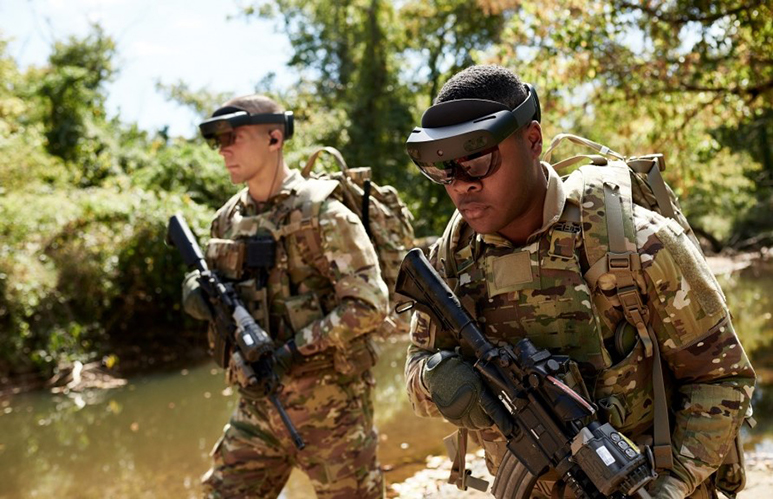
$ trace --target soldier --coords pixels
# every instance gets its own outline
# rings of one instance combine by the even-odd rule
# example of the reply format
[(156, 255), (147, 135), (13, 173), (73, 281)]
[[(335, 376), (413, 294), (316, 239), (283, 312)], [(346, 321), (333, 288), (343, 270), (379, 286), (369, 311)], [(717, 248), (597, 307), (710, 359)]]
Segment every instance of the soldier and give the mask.
[[(218, 149), (232, 182), (247, 184), (216, 213), (206, 251), (209, 266), (234, 285), (254, 319), (273, 337), (283, 371), (280, 400), (307, 446), (298, 451), (270, 401), (240, 386), (240, 401), (212, 452), (213, 466), (201, 479), (209, 497), (278, 497), (294, 466), (307, 473), (319, 498), (376, 498), (384, 496), (383, 478), (377, 458), (377, 434), (374, 427), (372, 392), (375, 384), (370, 370), (376, 361), (376, 351), (369, 335), (381, 324), (387, 312), (387, 289), (380, 274), (376, 253), (359, 218), (332, 196), (326, 184), (303, 178), (298, 171), (289, 169), (283, 158), (283, 145), (293, 132), (292, 115), (266, 96), (250, 95), (229, 100), (200, 126), (203, 135)], [(187, 276), (183, 288), (184, 309), (198, 319), (212, 319), (195, 272)], [(210, 325), (210, 344), (216, 352), (218, 339)], [(224, 366), (231, 382), (237, 384), (232, 365)]]
[[(661, 364), (645, 351), (653, 330), (666, 379), (671, 426), (664, 425), (671, 445), (655, 446), (659, 476), (648, 488), (655, 498), (717, 497), (712, 475), (735, 444), (735, 437), (750, 403), (756, 376), (734, 331), (723, 295), (700, 253), (675, 222), (636, 205), (633, 209), (635, 240), (630, 242), (635, 281), (626, 289), (643, 300), (641, 307), (623, 310), (618, 288), (621, 275), (608, 270), (590, 286), (585, 244), (594, 245), (589, 238), (597, 222), (572, 216), (583, 208), (578, 196), (587, 195), (587, 188), (570, 189), (547, 163), (541, 163), (542, 139), (537, 93), (510, 71), (498, 66), (473, 66), (457, 74), (446, 83), (408, 142), (408, 152), (426, 178), (445, 187), (458, 212), (430, 253), (430, 260), (493, 343), (514, 344), (524, 336), (553, 353), (569, 355), (579, 368), (586, 392), (599, 406), (601, 416), (636, 442), (652, 444), (653, 425), (667, 415), (653, 411), (653, 367)], [(488, 468), (495, 475), (506, 451), (503, 438), (479, 404), (482, 382), (454, 336), (434, 323), (425, 313), (415, 312), (411, 326), (411, 340), (406, 363), (406, 384), (415, 412), (421, 416), (442, 416), (468, 431), (485, 449)], [(464, 133), (476, 126), (485, 126), (499, 136), (497, 143), (481, 144)], [(433, 145), (419, 151), (414, 142), (419, 135)], [(635, 314), (642, 316), (646, 326), (637, 332)], [(536, 488), (548, 492), (545, 479)]]

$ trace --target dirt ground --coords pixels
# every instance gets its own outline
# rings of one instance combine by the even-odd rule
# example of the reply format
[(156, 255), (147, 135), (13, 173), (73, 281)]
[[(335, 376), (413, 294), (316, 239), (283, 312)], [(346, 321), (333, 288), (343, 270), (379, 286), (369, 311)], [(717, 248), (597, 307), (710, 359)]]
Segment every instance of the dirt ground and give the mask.
[[(390, 485), (387, 496), (391, 498), (408, 499), (475, 499), (492, 498), (490, 494), (472, 490), (460, 491), (453, 485), (446, 483), (449, 475), (450, 463), (449, 459), (444, 456), (432, 456), (427, 459), (427, 467), (403, 482)], [(745, 490), (738, 494), (737, 499), (770, 499), (773, 495), (773, 454), (746, 453), (747, 483)], [(467, 467), (472, 470), (473, 476), (487, 480), (493, 484), (493, 477), (486, 471), (481, 450), (474, 454), (467, 454)]]

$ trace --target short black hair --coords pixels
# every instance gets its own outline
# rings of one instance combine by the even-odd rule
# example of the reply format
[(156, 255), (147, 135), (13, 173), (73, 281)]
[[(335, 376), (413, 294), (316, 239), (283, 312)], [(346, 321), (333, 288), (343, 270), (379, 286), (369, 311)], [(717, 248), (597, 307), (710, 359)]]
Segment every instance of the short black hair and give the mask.
[(284, 108), (272, 99), (264, 95), (256, 94), (251, 94), (233, 98), (224, 103), (221, 107), (235, 107), (244, 110), (251, 114), (272, 113), (281, 113), (285, 111)]
[(529, 96), (525, 87), (520, 78), (507, 68), (497, 65), (476, 65), (465, 69), (455, 75), (444, 84), (435, 100), (434, 104), (461, 99), (485, 99), (501, 103), (513, 110)]

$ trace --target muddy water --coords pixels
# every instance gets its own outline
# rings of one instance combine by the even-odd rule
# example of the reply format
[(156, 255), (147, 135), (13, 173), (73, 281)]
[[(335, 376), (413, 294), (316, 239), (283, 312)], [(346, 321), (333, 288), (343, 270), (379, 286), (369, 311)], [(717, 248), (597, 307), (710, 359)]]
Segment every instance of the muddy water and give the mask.
[[(128, 385), (113, 390), (64, 395), (41, 393), (26, 394), (5, 402), (0, 410), (0, 499), (65, 497), (80, 498), (182, 498), (199, 496), (199, 477), (209, 466), (209, 453), (236, 403), (237, 397), (225, 386), (222, 371), (208, 363), (193, 368), (131, 379)], [(375, 373), (378, 379), (377, 420), (381, 437), (380, 457), (390, 481), (402, 480), (422, 467), (425, 455), (443, 452), (442, 437), (453, 431), (449, 425), (440, 421), (418, 419), (413, 414), (403, 388), (402, 373), (405, 351), (405, 342), (383, 343), (383, 357)], [(282, 496), (287, 499), (313, 497), (308, 480), (302, 474), (294, 474)]]
[[(45, 392), (23, 395), (0, 403), (0, 499), (67, 497), (72, 498), (182, 498), (199, 496), (199, 477), (209, 466), (208, 454), (235, 405), (236, 397), (224, 384), (222, 372), (208, 363), (183, 370), (161, 373), (130, 379), (128, 385), (113, 390), (54, 396)], [(450, 425), (437, 421), (414, 417), (404, 390), (402, 372), (406, 344), (403, 340), (383, 343), (383, 358), (375, 370), (378, 386), (376, 394), (377, 422), (381, 436), (380, 458), (389, 483), (401, 481), (422, 467), (426, 455), (443, 453), (442, 437), (451, 432)], [(751, 352), (762, 381), (771, 384), (773, 365), (773, 267), (760, 267), (720, 278), (734, 313), (734, 322), (747, 350)], [(773, 385), (763, 385), (757, 390), (755, 405), (759, 426), (747, 433), (747, 449), (773, 450)], [(302, 474), (295, 473), (282, 494), (285, 499), (313, 497), (308, 481)]]

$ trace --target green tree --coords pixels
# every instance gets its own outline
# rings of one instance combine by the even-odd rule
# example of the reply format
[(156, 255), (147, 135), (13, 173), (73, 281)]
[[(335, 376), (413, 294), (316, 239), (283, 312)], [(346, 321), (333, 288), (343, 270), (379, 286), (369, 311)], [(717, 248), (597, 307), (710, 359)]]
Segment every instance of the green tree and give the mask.
[[(479, 51), (491, 45), (504, 25), (502, 14), (482, 11), (477, 3), (468, 4), (459, 0), (437, 0), (430, 3), (413, 1), (398, 5), (382, 0), (360, 0), (305, 2), (301, 0), (273, 0), (246, 7), (245, 14), (281, 19), (294, 51), (289, 64), (298, 71), (300, 81), (293, 91), (285, 94), (283, 99), (299, 118), (299, 129), (311, 127), (313, 133), (300, 137), (305, 141), (295, 156), (299, 158), (313, 145), (332, 145), (342, 150), (349, 163), (354, 166), (369, 165), (373, 167), (376, 181), (396, 185), (416, 215), (416, 232), (421, 235), (438, 234), (453, 208), (441, 188), (419, 179), (419, 173), (409, 162), (404, 150), (405, 140), (449, 71), (477, 61)], [(428, 68), (417, 72), (409, 71), (410, 67)]]
[(417, 87), (425, 92), (429, 103), (436, 97), (445, 78), (479, 61), (478, 53), (499, 41), (506, 20), (505, 12), (488, 8), (478, 2), (471, 2), (463, 0), (412, 0), (404, 4), (399, 11), (400, 20), (405, 29), (405, 41), (408, 52), (415, 55), (421, 63), (415, 66), (419, 74), (415, 75)]
[(34, 87), (37, 98), (45, 102), (45, 117), (44, 122), (48, 151), (66, 161), (81, 164), (84, 183), (91, 184), (104, 178), (114, 166), (108, 152), (111, 145), (108, 138), (102, 131), (107, 120), (105, 109), (106, 93), (105, 84), (112, 80), (116, 73), (112, 61), (115, 54), (115, 43), (99, 25), (93, 25), (91, 33), (82, 39), (71, 37), (65, 42), (56, 42), (49, 60), (49, 67), (42, 71), (39, 84)]
[(744, 148), (728, 149), (733, 133), (740, 139), (753, 123), (759, 131), (771, 129), (765, 113), (773, 100), (773, 13), (769, 2), (707, 1), (698, 2), (654, 0), (649, 2), (556, 0), (538, 3), (491, 0), (489, 6), (510, 13), (500, 44), (489, 59), (512, 67), (539, 86), (549, 132), (566, 129), (588, 135), (628, 154), (656, 151), (665, 153), (670, 167), (667, 175), (679, 194), (684, 195), (684, 204), (693, 224), (727, 242), (735, 229), (725, 222), (736, 219), (759, 204), (767, 205), (771, 193), (765, 183), (738, 183), (736, 179), (755, 176), (771, 177), (764, 158), (770, 156), (770, 145), (759, 132), (757, 144), (745, 140)]

